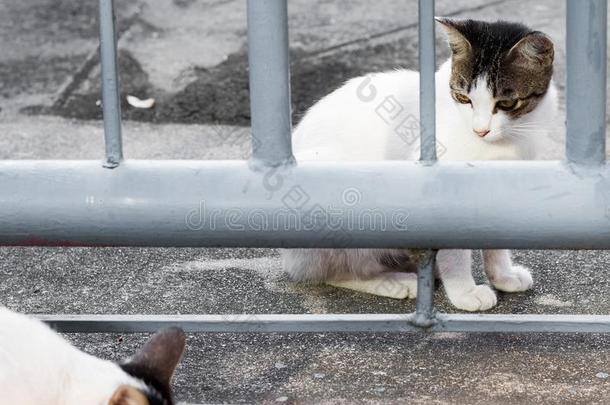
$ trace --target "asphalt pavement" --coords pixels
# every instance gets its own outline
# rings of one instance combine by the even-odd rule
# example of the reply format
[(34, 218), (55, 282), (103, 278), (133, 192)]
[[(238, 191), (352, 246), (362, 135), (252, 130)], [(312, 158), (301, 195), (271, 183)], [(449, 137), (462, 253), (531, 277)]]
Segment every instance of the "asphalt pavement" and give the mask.
[[(610, 335), (561, 334), (332, 334), (189, 334), (186, 356), (175, 377), (176, 398), (186, 403), (245, 403), (582, 404), (610, 404)], [(403, 313), (413, 311), (415, 302), (380, 298), (324, 286), (294, 285), (283, 275), (277, 251), (269, 249), (0, 248), (0, 304), (27, 313), (225, 314), (246, 313)], [(141, 111), (123, 104), (125, 155), (131, 159), (244, 159), (250, 155), (245, 0), (117, 0), (122, 94), (156, 98), (155, 108)], [(0, 159), (103, 159), (97, 38), (96, 2), (72, 0), (0, 0)], [(319, 98), (351, 77), (366, 72), (417, 66), (417, 1), (366, 1), (290, 0), (289, 4), (294, 122)], [(532, 268), (536, 286), (525, 294), (499, 294), (498, 306), (490, 313), (610, 314), (610, 253), (587, 251), (518, 251), (515, 260)], [(556, 43), (556, 83), (565, 102), (565, 9), (563, 1), (487, 0), (438, 0), (437, 14), (459, 18), (504, 19), (522, 21), (550, 35)], [(71, 334), (66, 336), (86, 352), (116, 360), (128, 356), (146, 335)], [(563, 155), (564, 128), (561, 124), (544, 158), (557, 159)], [(439, 310), (454, 312), (440, 289), (435, 292)], [(437, 43), (439, 61), (449, 55), (439, 29)], [(477, 255), (476, 278), (485, 281)]]

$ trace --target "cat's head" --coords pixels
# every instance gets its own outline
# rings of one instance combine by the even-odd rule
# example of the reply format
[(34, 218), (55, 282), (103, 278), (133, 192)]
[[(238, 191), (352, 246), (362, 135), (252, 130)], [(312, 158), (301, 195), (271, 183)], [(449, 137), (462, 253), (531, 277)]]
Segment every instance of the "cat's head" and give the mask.
[(136, 387), (129, 385), (122, 385), (116, 389), (110, 400), (109, 405), (174, 405), (170, 385), (174, 372), (182, 356), (185, 346), (185, 334), (180, 328), (167, 328), (156, 333), (149, 339), (136, 355), (120, 365), (124, 372), (142, 383), (142, 387)]
[(473, 136), (482, 137), (485, 141), (494, 142), (509, 136), (511, 132), (511, 125), (516, 127), (521, 118), (536, 109), (549, 88), (553, 71), (554, 48), (553, 43), (545, 33), (532, 30), (521, 24), (502, 21), (488, 22), (469, 20), (452, 20), (444, 18), (436, 18), (445, 30), (452, 53), (451, 66), (450, 91), (458, 109), (466, 122), (472, 126)]

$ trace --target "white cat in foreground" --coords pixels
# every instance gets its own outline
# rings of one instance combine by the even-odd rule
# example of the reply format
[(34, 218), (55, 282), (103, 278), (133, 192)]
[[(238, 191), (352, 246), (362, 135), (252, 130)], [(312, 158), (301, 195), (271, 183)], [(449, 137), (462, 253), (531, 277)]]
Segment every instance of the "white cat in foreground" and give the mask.
[[(556, 125), (557, 93), (552, 81), (554, 50), (552, 41), (541, 32), (532, 30), (520, 24), (499, 21), (492, 23), (469, 20), (462, 21), (439, 19), (447, 34), (453, 56), (436, 72), (436, 123), (439, 161), (512, 160), (535, 159)], [(415, 160), (419, 159), (419, 75), (416, 71), (397, 70), (392, 72), (372, 74), (353, 79), (315, 104), (307, 113), (294, 131), (293, 140), (295, 156), (299, 161), (316, 160), (336, 161)], [(282, 251), (284, 268), (296, 280), (325, 282), (332, 285), (395, 298), (413, 298), (416, 294), (416, 274), (404, 272), (408, 264), (409, 250), (357, 249), (293, 249)], [(476, 285), (471, 273), (471, 250), (440, 250), (437, 257), (437, 273), (452, 304), (457, 308), (469, 311), (487, 310), (496, 304), (496, 295), (488, 285)], [(483, 254), (485, 271), (494, 287), (501, 291), (516, 292), (532, 288), (533, 280), (529, 270), (513, 263), (509, 250), (485, 250)], [(395, 288), (379, 288), (392, 282)]]
[(0, 307), (0, 405), (172, 405), (170, 381), (183, 352), (186, 337), (180, 329), (174, 328), (165, 329), (152, 336), (137, 354), (126, 362), (120, 365), (91, 356), (77, 349), (42, 322)]

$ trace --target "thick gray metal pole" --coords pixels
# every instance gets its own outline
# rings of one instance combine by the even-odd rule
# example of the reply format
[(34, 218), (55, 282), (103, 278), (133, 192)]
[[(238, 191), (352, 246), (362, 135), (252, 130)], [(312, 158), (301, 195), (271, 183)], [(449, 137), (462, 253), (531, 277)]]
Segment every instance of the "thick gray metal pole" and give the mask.
[(434, 0), (419, 0), (419, 60), (420, 82), (420, 130), (421, 144), (420, 160), (427, 162), (431, 162), (436, 161), (437, 157), (436, 151), (435, 116), (435, 39)]
[(117, 167), (123, 158), (122, 145), (121, 122), (120, 96), (117, 51), (117, 40), (116, 21), (114, 11), (114, 0), (99, 0), (100, 55), (101, 63), (102, 89), (102, 99), (106, 156), (106, 160), (105, 167), (112, 168)]
[(596, 165), (605, 163), (606, 149), (606, 94), (607, 14), (607, 0), (567, 0), (567, 132), (566, 157), (569, 162), (586, 165)]
[[(127, 161), (116, 171), (105, 170), (95, 161), (0, 161), (0, 186), (4, 192), (0, 204), (0, 244), (27, 245), (58, 245), (278, 247), (455, 248), (561, 248), (610, 249), (610, 167), (600, 166), (590, 175), (582, 176), (561, 162), (526, 161), (440, 162), (429, 167), (413, 161), (370, 162), (303, 162), (270, 178), (269, 173), (252, 171), (244, 161)], [(357, 205), (345, 204), (345, 185), (359, 191)], [(430, 183), (448, 185), (452, 187), (433, 187)]]
[(289, 60), (287, 12), (287, 0), (248, 0), (248, 45), (253, 153), (252, 167), (271, 167), (294, 163), (291, 145), (290, 69)]

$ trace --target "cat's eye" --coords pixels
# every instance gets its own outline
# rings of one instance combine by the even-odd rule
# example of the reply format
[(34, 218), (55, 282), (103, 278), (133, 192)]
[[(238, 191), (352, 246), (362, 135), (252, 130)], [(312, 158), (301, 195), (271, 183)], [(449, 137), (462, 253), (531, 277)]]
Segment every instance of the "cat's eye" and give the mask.
[(456, 101), (457, 101), (462, 104), (470, 104), (471, 102), (470, 98), (460, 93), (455, 92), (453, 95)]
[(496, 107), (502, 110), (508, 111), (513, 109), (517, 107), (518, 101), (518, 99), (514, 99), (510, 100), (501, 100), (496, 103)]

